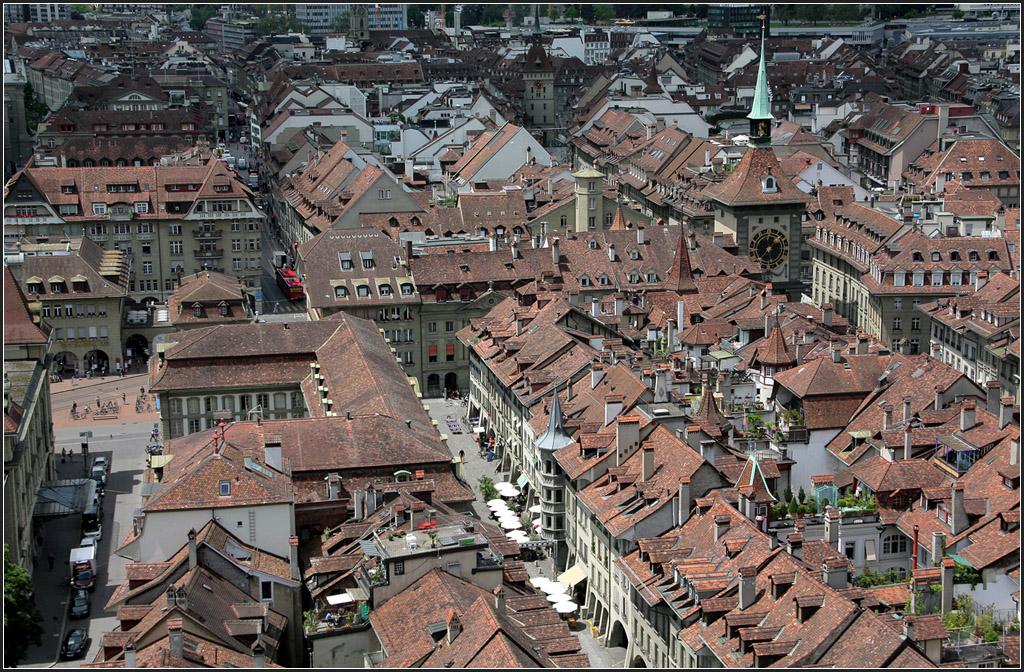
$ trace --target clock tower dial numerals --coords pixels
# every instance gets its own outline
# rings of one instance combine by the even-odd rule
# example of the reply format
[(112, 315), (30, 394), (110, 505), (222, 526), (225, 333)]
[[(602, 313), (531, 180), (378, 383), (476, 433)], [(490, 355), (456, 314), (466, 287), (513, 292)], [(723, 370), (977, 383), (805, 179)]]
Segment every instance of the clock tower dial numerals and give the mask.
[(750, 240), (748, 254), (751, 260), (761, 265), (764, 270), (769, 271), (775, 270), (787, 260), (789, 253), (789, 245), (785, 234), (775, 229), (763, 229), (755, 234)]

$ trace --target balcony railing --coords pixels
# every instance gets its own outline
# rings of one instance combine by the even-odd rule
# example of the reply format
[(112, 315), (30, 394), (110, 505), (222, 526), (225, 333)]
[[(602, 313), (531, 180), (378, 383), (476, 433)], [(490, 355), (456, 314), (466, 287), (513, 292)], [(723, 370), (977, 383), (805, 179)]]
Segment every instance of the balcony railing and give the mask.
[(197, 258), (222, 258), (224, 253), (223, 249), (216, 249), (214, 250), (195, 250), (193, 255)]
[(221, 238), (223, 234), (223, 230), (217, 229), (219, 230), (197, 230), (193, 232), (194, 239), (217, 239)]

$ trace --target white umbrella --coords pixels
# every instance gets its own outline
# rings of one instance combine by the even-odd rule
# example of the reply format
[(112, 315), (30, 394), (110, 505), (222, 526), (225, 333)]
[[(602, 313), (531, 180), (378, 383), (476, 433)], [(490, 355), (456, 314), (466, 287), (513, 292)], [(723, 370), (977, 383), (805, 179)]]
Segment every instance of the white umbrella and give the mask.
[(499, 490), (500, 495), (505, 498), (512, 498), (520, 495), (521, 491), (515, 487), (511, 488)]
[(551, 581), (544, 586), (540, 589), (547, 594), (550, 595), (561, 593), (565, 593), (566, 591), (564, 587), (560, 582), (556, 581)]
[(518, 521), (512, 520), (502, 520), (501, 525), (502, 529), (510, 530), (515, 529), (519, 529), (523, 526)]
[(524, 541), (529, 539), (529, 535), (521, 530), (518, 529), (511, 532), (507, 533), (512, 538), (518, 541)]
[(487, 503), (488, 506), (493, 506), (498, 505), (505, 506), (505, 504), (504, 500), (497, 498), (490, 500)]
[(528, 582), (534, 587), (539, 588), (551, 582), (552, 581), (544, 576), (530, 578)]
[(556, 593), (547, 596), (547, 601), (553, 603), (557, 603), (562, 602), (571, 601), (572, 598), (566, 593)]
[(571, 601), (565, 602), (564, 601), (555, 604), (555, 609), (558, 613), (563, 614), (569, 614), (574, 612), (577, 610), (579, 605), (576, 603)]
[(537, 504), (530, 507), (529, 507), (528, 511), (532, 513), (540, 513), (541, 511), (541, 505)]
[(536, 527), (540, 527), (542, 522), (540, 518), (533, 520), (533, 526)]
[(489, 509), (495, 514), (509, 510), (507, 505), (504, 502), (500, 505), (489, 505)]

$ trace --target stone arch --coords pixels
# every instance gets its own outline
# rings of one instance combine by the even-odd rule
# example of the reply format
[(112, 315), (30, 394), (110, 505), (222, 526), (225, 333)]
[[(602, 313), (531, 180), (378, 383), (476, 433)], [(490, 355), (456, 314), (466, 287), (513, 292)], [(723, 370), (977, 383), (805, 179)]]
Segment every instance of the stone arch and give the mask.
[(629, 644), (629, 640), (626, 630), (621, 621), (617, 620), (613, 623), (608, 639), (608, 647), (620, 647), (627, 648)]
[(435, 373), (430, 373), (427, 378), (427, 396), (430, 397), (440, 396), (441, 393), (440, 378), (439, 374)]

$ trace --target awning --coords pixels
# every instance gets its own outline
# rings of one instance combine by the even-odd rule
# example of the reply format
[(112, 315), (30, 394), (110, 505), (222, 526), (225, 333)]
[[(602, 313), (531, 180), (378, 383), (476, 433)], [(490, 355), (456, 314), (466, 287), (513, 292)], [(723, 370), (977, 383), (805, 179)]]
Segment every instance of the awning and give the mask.
[(332, 606), (336, 606), (355, 602), (353, 598), (348, 592), (337, 595), (331, 595), (326, 598), (327, 603)]
[(367, 593), (362, 589), (357, 587), (348, 589), (348, 593), (355, 601), (360, 602), (364, 602), (368, 601), (369, 597)]
[(65, 479), (43, 482), (37, 492), (33, 516), (38, 517), (53, 517), (76, 514), (80, 514), (92, 506), (96, 496), (96, 482), (91, 479)]
[(564, 572), (557, 577), (559, 582), (560, 582), (565, 586), (567, 590), (570, 589), (583, 580), (587, 578), (585, 570), (581, 563), (576, 563), (575, 565)]
[(519, 476), (516, 482), (520, 488), (524, 488), (529, 482), (527, 477), (526, 478), (525, 474)]
[(161, 468), (166, 466), (170, 461), (173, 457), (173, 455), (167, 455), (161, 454), (157, 455), (151, 456), (150, 460), (150, 464), (151, 468)]

